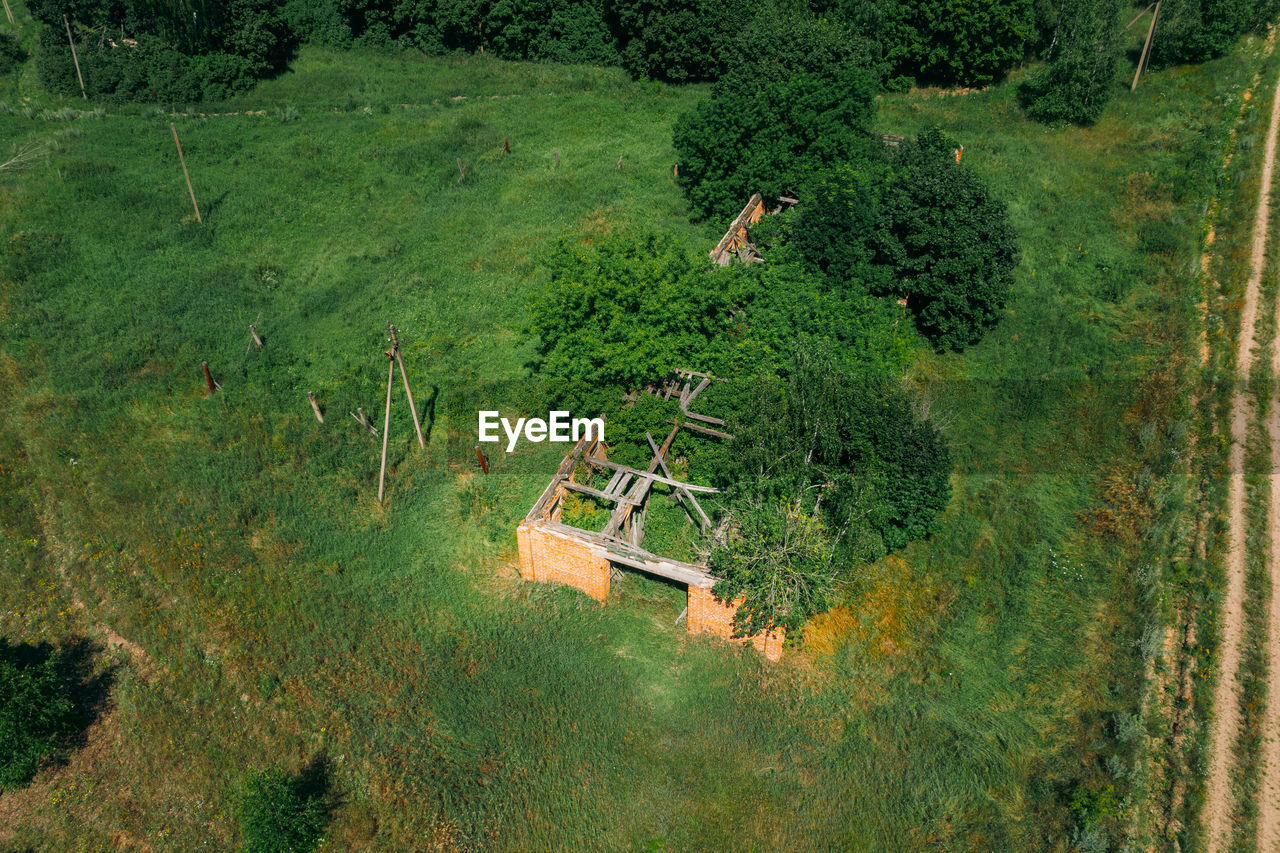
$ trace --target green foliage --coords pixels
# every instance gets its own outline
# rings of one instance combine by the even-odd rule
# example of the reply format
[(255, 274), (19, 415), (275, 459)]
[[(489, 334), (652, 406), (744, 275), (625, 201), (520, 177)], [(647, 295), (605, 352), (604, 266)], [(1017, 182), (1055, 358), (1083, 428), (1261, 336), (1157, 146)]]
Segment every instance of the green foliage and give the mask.
[(327, 779), (313, 771), (292, 776), (274, 768), (253, 773), (247, 778), (240, 800), (240, 820), (247, 853), (308, 853), (316, 848), (322, 840), (329, 821), (330, 809), (326, 796)]
[(882, 44), (885, 58), (897, 74), (909, 75), (929, 81), (970, 86), (987, 84), (999, 80), (1024, 58), (1036, 32), (1036, 16), (1033, 0), (924, 0), (920, 3), (901, 0), (848, 0), (838, 5), (839, 11), (859, 29), (876, 33)]
[(11, 33), (5, 32), (0, 34), (0, 74), (7, 74), (27, 59), (26, 52)]
[(868, 159), (858, 164), (842, 164), (823, 174), (806, 188), (804, 203), (795, 210), (785, 228), (785, 239), (812, 265), (838, 282), (864, 280), (877, 274), (871, 268), (876, 256), (874, 235), (882, 216), (881, 201), (889, 171), (884, 161)]
[(619, 404), (623, 393), (666, 376), (676, 369), (697, 364), (708, 343), (722, 331), (729, 318), (729, 302), (723, 289), (714, 285), (710, 266), (678, 242), (649, 235), (643, 237), (609, 236), (588, 248), (565, 241), (545, 259), (552, 278), (532, 302), (530, 331), (538, 338), (536, 369), (559, 382), (561, 401), (581, 410), (612, 412)]
[(620, 0), (610, 4), (613, 28), (619, 39), (623, 66), (634, 76), (678, 82), (690, 82), (716, 79), (723, 69), (733, 36), (753, 18), (759, 0), (633, 0)]
[(861, 43), (846, 40), (841, 30), (826, 24), (789, 16), (780, 24), (766, 18), (758, 25), (765, 45), (786, 44), (788, 49), (757, 53), (753, 60), (737, 59), (731, 71), (713, 87), (711, 97), (678, 120), (672, 140), (680, 162), (679, 179), (698, 217), (732, 220), (752, 193), (759, 192), (768, 200), (798, 190), (814, 173), (830, 166), (867, 157), (871, 147), (870, 129), (877, 86), (875, 71), (866, 65)]
[(745, 599), (734, 616), (735, 636), (744, 636), (777, 629), (789, 632), (789, 639), (795, 639), (810, 617), (827, 611), (834, 601), (836, 577), (833, 567), (834, 547), (819, 518), (805, 513), (784, 502), (760, 506), (740, 506), (735, 513), (735, 522), (726, 543), (711, 552), (709, 567), (720, 579), (714, 588), (715, 596), (730, 602), (741, 596)]
[(894, 173), (883, 196), (881, 222), (877, 235), (880, 255), (893, 268), (897, 287), (906, 295), (919, 330), (938, 348), (960, 350), (972, 344), (999, 321), (1008, 300), (1018, 256), (1017, 243), (1004, 203), (992, 197), (984, 182), (967, 166), (954, 162), (955, 143), (933, 130), (901, 145), (892, 165)]
[(11, 645), (7, 639), (0, 638), (0, 791), (11, 790), (30, 782), (43, 760), (57, 753), (78, 725), (75, 707), (60, 673), (61, 655), (58, 651), (43, 651), (29, 647)]
[(1221, 56), (1235, 44), (1244, 32), (1273, 23), (1280, 12), (1280, 1), (1268, 0), (1259, 3), (1252, 0), (1168, 0), (1162, 7), (1151, 49), (1151, 65), (1156, 68), (1186, 63), (1201, 63)]
[(760, 507), (784, 502), (821, 517), (847, 572), (928, 535), (950, 495), (950, 455), (936, 428), (916, 414), (906, 393), (883, 377), (856, 372), (841, 363), (831, 345), (805, 342), (797, 346), (785, 380), (759, 376), (750, 382), (750, 394), (736, 406), (730, 424), (736, 437), (731, 454), (726, 454), (720, 478), (733, 497), (734, 506)]
[(80, 94), (71, 51), (64, 37), (63, 13), (68, 15), (77, 38), (77, 54), (88, 95), (108, 100), (147, 100), (174, 103), (224, 99), (251, 88), (258, 79), (283, 70), (296, 44), (293, 35), (278, 13), (276, 0), (205, 0), (190, 7), (137, 0), (103, 6), (58, 0), (44, 0), (32, 6), (32, 16), (44, 24), (37, 36), (37, 72), (44, 87), (54, 94)]
[(1049, 123), (1066, 122), (1089, 126), (1097, 121), (1115, 89), (1115, 79), (1121, 55), (1120, 32), (1120, 16), (1130, 7), (1121, 0), (1063, 0), (1058, 10), (1047, 64), (1021, 86), (1018, 97), (1028, 115), (1038, 121)]

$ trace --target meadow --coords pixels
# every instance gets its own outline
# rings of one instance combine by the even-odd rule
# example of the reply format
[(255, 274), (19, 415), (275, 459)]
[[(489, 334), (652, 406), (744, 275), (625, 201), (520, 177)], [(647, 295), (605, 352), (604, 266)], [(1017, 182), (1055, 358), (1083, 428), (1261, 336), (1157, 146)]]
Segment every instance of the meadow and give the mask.
[[(25, 69), (0, 83), (0, 150), (36, 139), (49, 153), (27, 172), (0, 172), (0, 519), (4, 532), (0, 632), (15, 640), (58, 640), (107, 627), (145, 650), (132, 660), (116, 650), (112, 707), (67, 765), (0, 799), (0, 849), (226, 849), (237, 841), (233, 799), (246, 769), (329, 759), (340, 800), (327, 849), (1058, 850), (1129, 831), (1143, 762), (1141, 702), (1148, 632), (1167, 618), (1167, 596), (1187, 586), (1214, 595), (1214, 572), (1172, 563), (1185, 507), (1175, 464), (1187, 437), (1202, 225), (1243, 88), (1260, 64), (1260, 41), (1211, 64), (1153, 74), (1090, 129), (1041, 127), (1022, 116), (1012, 82), (963, 96), (925, 89), (881, 98), (878, 129), (906, 136), (935, 125), (965, 144), (964, 159), (1008, 202), (1023, 252), (1008, 317), (965, 355), (920, 354), (908, 378), (943, 423), (957, 463), (953, 499), (936, 536), (874, 566), (778, 665), (676, 627), (684, 590), (629, 574), (603, 608), (572, 590), (523, 584), (515, 565), (514, 528), (555, 468), (562, 448), (524, 444), (481, 475), (472, 460), (477, 408), (537, 414), (525, 312), (547, 241), (647, 228), (706, 252), (723, 224), (693, 224), (672, 175), (671, 123), (707, 90), (631, 82), (618, 70), (522, 64), (477, 57), (390, 57), (304, 47), (292, 71), (202, 115), (137, 106), (74, 114), (40, 96)], [(396, 323), (431, 440), (419, 451), (401, 397), (393, 410), (389, 500), (376, 504), (378, 444), (347, 412), (381, 412), (387, 323)], [(168, 124), (177, 124), (205, 223), (194, 222)], [(207, 395), (199, 365), (206, 360), (223, 390)], [(309, 390), (327, 414), (322, 426), (309, 411)], [(260, 352), (248, 340), (253, 322), (266, 340)]]

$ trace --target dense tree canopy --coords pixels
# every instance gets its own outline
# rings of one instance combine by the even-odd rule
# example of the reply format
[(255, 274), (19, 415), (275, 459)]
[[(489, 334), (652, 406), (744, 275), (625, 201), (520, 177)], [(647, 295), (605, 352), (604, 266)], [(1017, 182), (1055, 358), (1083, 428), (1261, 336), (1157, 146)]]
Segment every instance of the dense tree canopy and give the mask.
[(1000, 79), (1025, 56), (1036, 35), (1036, 17), (1033, 0), (920, 0), (914, 3), (903, 0), (842, 0), (835, 8), (861, 31), (875, 33), (893, 73), (946, 84), (983, 85)]
[(730, 220), (755, 191), (770, 199), (796, 190), (817, 171), (836, 164), (866, 157), (872, 143), (870, 132), (877, 86), (876, 73), (865, 64), (866, 52), (843, 31), (831, 25), (790, 15), (779, 18), (763, 18), (744, 39), (743, 45), (759, 44), (777, 49), (743, 50), (731, 61), (731, 69), (714, 87), (711, 96), (677, 121), (673, 139), (680, 163), (680, 182), (698, 216)]
[(1021, 87), (1019, 97), (1029, 116), (1039, 121), (1050, 122), (1064, 121), (1085, 125), (1095, 122), (1114, 93), (1120, 53), (1121, 17), (1130, 6), (1122, 0), (1058, 0), (1052, 35), (1046, 57), (1049, 62)]
[(918, 328), (936, 347), (959, 350), (976, 342), (1001, 317), (1011, 289), (1012, 273), (1018, 258), (1017, 244), (1004, 203), (992, 197), (983, 181), (969, 168), (954, 161), (955, 143), (934, 130), (901, 145), (893, 163), (893, 176), (886, 186), (877, 238), (880, 256), (894, 270), (894, 289), (906, 296)]

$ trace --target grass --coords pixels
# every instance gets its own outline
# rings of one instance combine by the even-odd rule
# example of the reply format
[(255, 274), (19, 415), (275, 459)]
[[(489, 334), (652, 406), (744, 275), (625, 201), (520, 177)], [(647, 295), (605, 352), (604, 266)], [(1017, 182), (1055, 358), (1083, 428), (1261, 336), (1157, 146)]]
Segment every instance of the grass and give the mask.
[[(1136, 749), (1123, 723), (1139, 709), (1143, 620), (1138, 568), (1160, 557), (1180, 500), (1172, 478), (1195, 314), (1193, 261), (1215, 145), (1257, 60), (1252, 43), (1218, 63), (1152, 75), (1090, 130), (1041, 128), (1020, 116), (1010, 84), (959, 98), (919, 92), (882, 98), (880, 129), (905, 135), (936, 124), (965, 144), (965, 159), (1008, 201), (1024, 253), (1008, 318), (965, 356), (921, 355), (911, 380), (927, 389), (956, 455), (955, 498), (936, 537), (868, 570), (843, 607), (814, 625), (811, 650), (769, 667), (752, 654), (682, 634), (683, 590), (630, 574), (603, 609), (567, 589), (522, 584), (514, 567), (514, 528), (553, 471), (562, 447), (525, 445), (480, 476), (471, 460), (477, 408), (519, 412), (537, 397), (526, 378), (525, 302), (540, 278), (536, 255), (547, 239), (639, 225), (709, 248), (717, 226), (692, 226), (671, 174), (670, 124), (705, 91), (632, 83), (615, 71), (511, 64), (483, 57), (432, 59), (302, 51), (293, 71), (202, 117), (130, 107), (76, 122), (0, 115), (0, 146), (47, 139), (54, 151), (34, 170), (0, 177), (0, 225), (7, 249), (0, 288), (6, 541), (0, 631), (32, 640), (93, 629), (68, 606), (60, 568), (93, 617), (146, 649), (150, 663), (121, 670), (96, 759), (45, 776), (19, 803), (0, 843), (91, 850), (129, 842), (182, 850), (235, 844), (234, 794), (246, 768), (297, 768), (326, 755), (341, 796), (329, 848), (1066, 850), (1080, 827), (1122, 836)], [(424, 453), (396, 400), (388, 507), (375, 504), (378, 445), (346, 416), (357, 407), (379, 412), (387, 322), (401, 327), (406, 362), (432, 428)], [(167, 124), (176, 122), (207, 224), (193, 223)], [(0, 86), (0, 101), (33, 96), (26, 71)], [(207, 361), (224, 390), (206, 396), (199, 362)], [(249, 351), (247, 325), (256, 322), (267, 347)], [(327, 413), (322, 427), (309, 412), (308, 389)]]

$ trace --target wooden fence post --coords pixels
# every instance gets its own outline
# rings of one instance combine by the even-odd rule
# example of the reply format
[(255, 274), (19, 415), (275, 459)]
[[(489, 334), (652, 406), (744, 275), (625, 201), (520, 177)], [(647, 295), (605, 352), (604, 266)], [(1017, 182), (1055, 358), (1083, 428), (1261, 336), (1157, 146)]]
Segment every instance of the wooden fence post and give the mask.
[(216, 383), (214, 381), (211, 376), (207, 361), (202, 362), (202, 368), (208, 387), (210, 394), (215, 393), (217, 389)]
[(381, 460), (381, 467), (379, 480), (378, 503), (383, 503), (389, 434), (390, 412), (395, 363), (391, 353), (386, 353), (389, 360), (389, 370), (386, 400), (386, 409)]
[(1157, 0), (1152, 18), (1131, 86), (1131, 91), (1136, 90), (1140, 76), (1149, 58), (1149, 53), (1153, 37), (1161, 6), (1160, 0)]
[[(68, 16), (64, 13), (64, 23), (66, 30), (80, 87), (82, 90), (82, 97), (87, 101), (87, 95), (80, 68), (78, 62), (78, 58), (69, 24)], [(8, 10), (7, 1), (6, 3), (6, 11)], [(12, 21), (12, 16), (10, 13), (10, 18)]]
[(489, 474), (489, 468), (487, 459), (478, 443), (475, 447), (475, 452), (483, 473), (487, 475)]
[(425, 449), (425, 442), (416, 410), (416, 407), (407, 377), (402, 358), (396, 329), (393, 325), (389, 325), (394, 354), (401, 374), (410, 408), (420, 448)]
[(314, 413), (318, 421), (322, 424), (324, 423), (324, 419), (313, 392), (309, 391), (307, 393), (308, 398)]
[(263, 347), (263, 343), (259, 335), (256, 330), (256, 324), (251, 324), (249, 328), (252, 338), (254, 344), (260, 349)]
[(460, 158), (456, 158), (458, 170), (459, 170), (460, 176), (458, 180), (459, 184), (463, 182), (465, 178), (465, 173), (463, 169), (463, 165)]
[(202, 225), (202, 219), (198, 207), (181, 147), (176, 129), (176, 125), (171, 122), (171, 127), (181, 164), (184, 174), (197, 220)]

